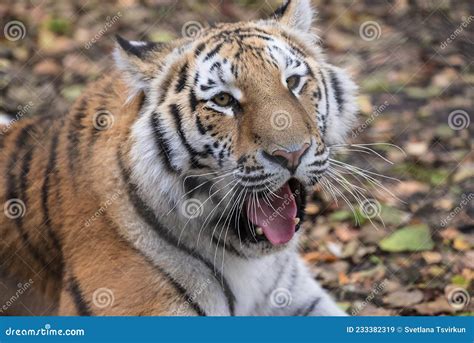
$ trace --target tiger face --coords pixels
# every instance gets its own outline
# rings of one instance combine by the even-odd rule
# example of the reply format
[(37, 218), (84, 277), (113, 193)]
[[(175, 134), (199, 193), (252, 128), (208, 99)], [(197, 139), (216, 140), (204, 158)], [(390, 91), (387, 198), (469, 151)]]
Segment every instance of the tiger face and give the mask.
[[(270, 251), (281, 249), (291, 242), (304, 216), (305, 191), (315, 185), (328, 168), (331, 145), (342, 142), (351, 126), (356, 109), (354, 97), (356, 87), (343, 71), (326, 63), (317, 43), (317, 37), (311, 32), (312, 10), (309, 1), (292, 0), (285, 3), (270, 20), (229, 24), (219, 24), (202, 31), (197, 39), (183, 39), (170, 43), (129, 42), (118, 37), (119, 46), (115, 54), (118, 65), (125, 74), (133, 94), (140, 92), (145, 96), (142, 116), (132, 129), (135, 141), (132, 150), (135, 180), (145, 197), (157, 207), (201, 195), (202, 226), (227, 225), (226, 234), (213, 238), (240, 249)], [(151, 192), (158, 184), (162, 191), (160, 197)]]

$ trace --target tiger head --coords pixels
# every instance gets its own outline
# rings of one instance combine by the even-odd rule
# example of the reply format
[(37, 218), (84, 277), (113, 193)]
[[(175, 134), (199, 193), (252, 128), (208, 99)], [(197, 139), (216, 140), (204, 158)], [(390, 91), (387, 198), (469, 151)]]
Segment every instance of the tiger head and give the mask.
[(331, 145), (343, 142), (351, 126), (357, 109), (355, 99), (356, 87), (343, 70), (326, 63), (316, 36), (312, 31), (313, 11), (309, 0), (289, 0), (270, 19), (217, 25), (201, 29), (192, 37), (187, 37), (168, 43), (127, 41), (119, 37), (115, 57), (131, 91), (131, 97), (138, 93), (144, 94), (141, 116), (132, 128), (134, 142), (131, 151), (134, 179), (147, 200), (156, 209), (165, 206), (172, 208), (196, 200), (193, 213), (178, 213), (184, 219), (197, 217), (198, 227), (208, 227), (213, 239), (223, 240), (236, 248), (251, 251), (275, 251), (288, 245), (299, 228), (304, 210), (305, 190), (315, 185), (328, 168)]

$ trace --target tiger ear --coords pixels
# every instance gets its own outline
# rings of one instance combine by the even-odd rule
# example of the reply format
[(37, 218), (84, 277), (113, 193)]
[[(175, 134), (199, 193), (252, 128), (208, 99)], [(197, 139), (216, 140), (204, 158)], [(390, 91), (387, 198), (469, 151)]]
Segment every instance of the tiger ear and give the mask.
[(115, 62), (119, 70), (123, 72), (128, 80), (135, 92), (146, 88), (149, 81), (158, 75), (165, 56), (172, 50), (171, 45), (167, 43), (158, 43), (143, 41), (129, 41), (117, 35), (116, 38), (117, 42), (114, 54)]
[(282, 5), (274, 12), (273, 17), (279, 22), (285, 25), (304, 32), (308, 32), (310, 31), (315, 14), (316, 11), (312, 8), (310, 0), (285, 0), (285, 3)]

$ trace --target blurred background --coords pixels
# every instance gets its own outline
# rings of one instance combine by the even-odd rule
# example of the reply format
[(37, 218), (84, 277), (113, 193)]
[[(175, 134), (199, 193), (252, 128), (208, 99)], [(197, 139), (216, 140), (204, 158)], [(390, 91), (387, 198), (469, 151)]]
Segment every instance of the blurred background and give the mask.
[[(360, 86), (360, 118), (350, 137), (354, 145), (338, 148), (339, 172), (348, 164), (362, 169), (345, 169), (347, 181), (369, 190), (362, 196), (349, 193), (341, 180), (336, 202), (331, 194), (316, 189), (308, 204), (305, 236), (300, 250), (315, 277), (335, 296), (339, 304), (353, 315), (470, 315), (474, 314), (473, 293), (474, 263), (474, 163), (473, 159), (474, 69), (474, 1), (441, 0), (353, 1), (313, 1), (320, 14), (315, 25), (330, 62), (347, 69)], [(3, 1), (0, 5), (0, 114), (8, 114), (18, 119), (29, 116), (56, 115), (66, 112), (89, 81), (96, 79), (114, 67), (110, 53), (117, 33), (134, 40), (168, 41), (180, 36), (198, 34), (199, 28), (214, 22), (248, 20), (269, 16), (279, 5), (281, 1), (230, 1), (160, 0), (84, 1), (62, 0)]]

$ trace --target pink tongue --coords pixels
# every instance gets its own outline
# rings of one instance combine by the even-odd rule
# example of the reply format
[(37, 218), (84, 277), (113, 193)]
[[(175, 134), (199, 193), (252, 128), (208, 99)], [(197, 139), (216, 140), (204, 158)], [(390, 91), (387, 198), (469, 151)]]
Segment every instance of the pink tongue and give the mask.
[(248, 200), (246, 204), (247, 218), (256, 226), (262, 228), (265, 235), (270, 242), (274, 245), (284, 244), (291, 240), (295, 233), (295, 217), (297, 213), (297, 208), (295, 200), (287, 182), (283, 187), (276, 191), (273, 196), (268, 195), (271, 205), (269, 205), (266, 198), (262, 198), (257, 201)]

